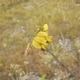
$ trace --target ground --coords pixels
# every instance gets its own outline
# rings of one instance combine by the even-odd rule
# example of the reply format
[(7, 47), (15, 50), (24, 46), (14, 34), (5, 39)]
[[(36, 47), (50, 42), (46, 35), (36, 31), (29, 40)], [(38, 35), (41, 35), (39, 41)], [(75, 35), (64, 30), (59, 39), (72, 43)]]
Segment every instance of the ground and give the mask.
[[(32, 45), (30, 48), (30, 54), (27, 56), (25, 56), (25, 51), (28, 44), (31, 43), (34, 37), (38, 31), (40, 27), (41, 27), (45, 24), (48, 24), (49, 28), (48, 32), (53, 38), (53, 40), (49, 47), (49, 51), (50, 51), (56, 56), (58, 60), (62, 63), (72, 72), (73, 72), (80, 78), (80, 35), (80, 1), (76, 0), (59, 0), (61, 1), (55, 0), (24, 0), (17, 2), (16, 0), (12, 0), (12, 2), (8, 0), (2, 1), (4, 0), (0, 0), (0, 79), (3, 80), (12, 80), (12, 78), (15, 80), (17, 79), (13, 77), (18, 77), (19, 79), (24, 80), (24, 78), (27, 78), (27, 80), (40, 80), (43, 75), (46, 74), (46, 80), (48, 79), (49, 80), (74, 80), (75, 77), (69, 77), (70, 73), (71, 72), (67, 72), (67, 70), (60, 65), (59, 64), (47, 51), (47, 55), (45, 51), (43, 51), (35, 49)], [(14, 66), (17, 65), (18, 73), (16, 73), (15, 69), (11, 66)], [(23, 76), (21, 76), (19, 75), (23, 74)], [(66, 77), (67, 79), (64, 78)], [(26, 61), (26, 65), (25, 63)]]

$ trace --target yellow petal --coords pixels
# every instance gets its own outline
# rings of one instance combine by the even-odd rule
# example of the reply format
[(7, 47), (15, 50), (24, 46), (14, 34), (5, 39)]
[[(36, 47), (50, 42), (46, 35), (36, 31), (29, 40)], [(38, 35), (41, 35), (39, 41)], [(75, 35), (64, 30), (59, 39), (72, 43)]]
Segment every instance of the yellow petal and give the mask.
[(47, 36), (46, 38), (47, 42), (52, 42), (52, 36)]
[(41, 49), (41, 45), (39, 43), (34, 40), (33, 40), (32, 44), (35, 48), (40, 49)]
[(38, 38), (39, 37), (44, 37), (49, 35), (45, 32), (41, 31), (37, 33)]
[(33, 46), (38, 49), (44, 49), (45, 50), (47, 46), (47, 43), (45, 38), (39, 37), (35, 37), (32, 43)]
[(45, 50), (47, 46), (45, 45), (41, 45), (41, 47), (44, 51)]
[(47, 45), (46, 40), (45, 38), (41, 37), (35, 37), (34, 40), (40, 44), (43, 45)]
[(43, 29), (43, 31), (47, 31), (48, 29), (48, 25), (46, 24), (44, 24)]

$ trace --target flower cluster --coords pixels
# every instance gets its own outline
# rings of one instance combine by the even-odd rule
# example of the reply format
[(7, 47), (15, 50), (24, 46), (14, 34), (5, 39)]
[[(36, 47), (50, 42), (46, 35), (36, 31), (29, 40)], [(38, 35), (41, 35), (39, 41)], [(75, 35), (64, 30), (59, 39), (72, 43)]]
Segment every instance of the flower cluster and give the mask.
[(49, 36), (47, 32), (48, 28), (48, 25), (46, 24), (44, 24), (43, 28), (39, 31), (34, 39), (33, 38), (32, 44), (35, 48), (40, 49), (44, 49), (45, 50), (49, 42), (50, 43), (52, 40), (52, 36)]

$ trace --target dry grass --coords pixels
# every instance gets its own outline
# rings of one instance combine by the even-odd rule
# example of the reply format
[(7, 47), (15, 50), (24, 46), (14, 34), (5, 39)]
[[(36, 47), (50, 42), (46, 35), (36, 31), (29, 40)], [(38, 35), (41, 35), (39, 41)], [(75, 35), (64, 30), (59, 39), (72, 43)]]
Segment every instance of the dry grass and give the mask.
[[(1, 78), (8, 75), (5, 74), (9, 73), (9, 65), (12, 63), (16, 64), (20, 64), (24, 71), (23, 62), (27, 60), (29, 63), (30, 64), (29, 67), (34, 66), (36, 66), (36, 71), (40, 73), (41, 74), (45, 74), (45, 73), (50, 76), (51, 75), (53, 75), (52, 68), (51, 68), (44, 64), (44, 62), (40, 60), (44, 57), (42, 57), (40, 56), (44, 53), (35, 50), (33, 49), (34, 50), (30, 56), (31, 57), (24, 57), (24, 53), (26, 48), (26, 45), (31, 42), (31, 41), (35, 35), (36, 34), (37, 26), (43, 26), (43, 24), (47, 23), (49, 26), (49, 34), (53, 36), (53, 40), (52, 45), (56, 45), (59, 39), (63, 39), (68, 38), (74, 41), (74, 39), (79, 38), (80, 38), (80, 6), (77, 6), (78, 3), (80, 3), (76, 0), (65, 0), (67, 1), (61, 0), (60, 1), (54, 0), (41, 0), (36, 2), (36, 0), (29, 0), (28, 2), (24, 2), (20, 4), (16, 5), (15, 5), (9, 9), (6, 8), (6, 6), (10, 7), (7, 5), (11, 4), (10, 1), (5, 0), (4, 2), (1, 0), (0, 1), (2, 4), (3, 2), (5, 6), (1, 8), (0, 9), (1, 13), (0, 14), (0, 62), (2, 65), (0, 68), (1, 72), (0, 73), (1, 74), (0, 77)], [(77, 68), (76, 60), (73, 60), (75, 59), (70, 57), (72, 56), (65, 57), (64, 54), (60, 55), (57, 57), (66, 65), (71, 69), (71, 63), (73, 66), (73, 68)], [(74, 48), (72, 53), (77, 53), (78, 50), (79, 52), (80, 46), (77, 46), (79, 47), (73, 45)], [(65, 49), (63, 51), (61, 48), (61, 53), (59, 50), (58, 54), (62, 53), (64, 53)], [(70, 53), (66, 51), (65, 54)], [(15, 2), (16, 4), (15, 0), (13, 0)], [(55, 48), (55, 47), (56, 46), (52, 47)], [(58, 64), (57, 66), (59, 67)], [(74, 44), (76, 44), (75, 42)], [(33, 63), (32, 61), (33, 59)], [(74, 66), (75, 64), (76, 66)], [(68, 60), (70, 61), (67, 61)]]

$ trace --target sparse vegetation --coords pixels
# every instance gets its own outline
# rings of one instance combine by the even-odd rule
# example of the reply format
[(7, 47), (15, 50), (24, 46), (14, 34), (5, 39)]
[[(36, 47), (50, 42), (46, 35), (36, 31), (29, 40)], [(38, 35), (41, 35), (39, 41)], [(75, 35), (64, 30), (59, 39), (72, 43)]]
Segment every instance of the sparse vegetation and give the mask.
[[(30, 47), (29, 55), (27, 51), (27, 55), (25, 57), (26, 47), (27, 45), (32, 42), (33, 39), (36, 35), (40, 28), (41, 27), (46, 23), (48, 24), (49, 28), (49, 34), (53, 37), (53, 41), (52, 42), (49, 46), (48, 49), (56, 56), (58, 60), (64, 64), (68, 69), (80, 78), (80, 2), (77, 0), (35, 0), (20, 0), (21, 2), (18, 4), (17, 4), (19, 0), (4, 0), (0, 0), (0, 80), (6, 80), (8, 79), (13, 80), (23, 79), (19, 77), (23, 77), (26, 74), (30, 75), (30, 72), (32, 72), (36, 75), (40, 77), (42, 76), (42, 80), (47, 80), (47, 79), (66, 80), (76, 80), (75, 77), (70, 77), (70, 73), (69, 73), (61, 66), (59, 64), (49, 53), (50, 52), (45, 52), (40, 50), (34, 49), (36, 48)], [(13, 72), (11, 67), (10, 66), (12, 63), (15, 67), (16, 64), (19, 65), (19, 74), (16, 73), (14, 69), (14, 72)], [(16, 74), (18, 78), (15, 79), (14, 77)], [(24, 74), (21, 76), (22, 72)], [(45, 78), (45, 74), (46, 75), (46, 79)]]

